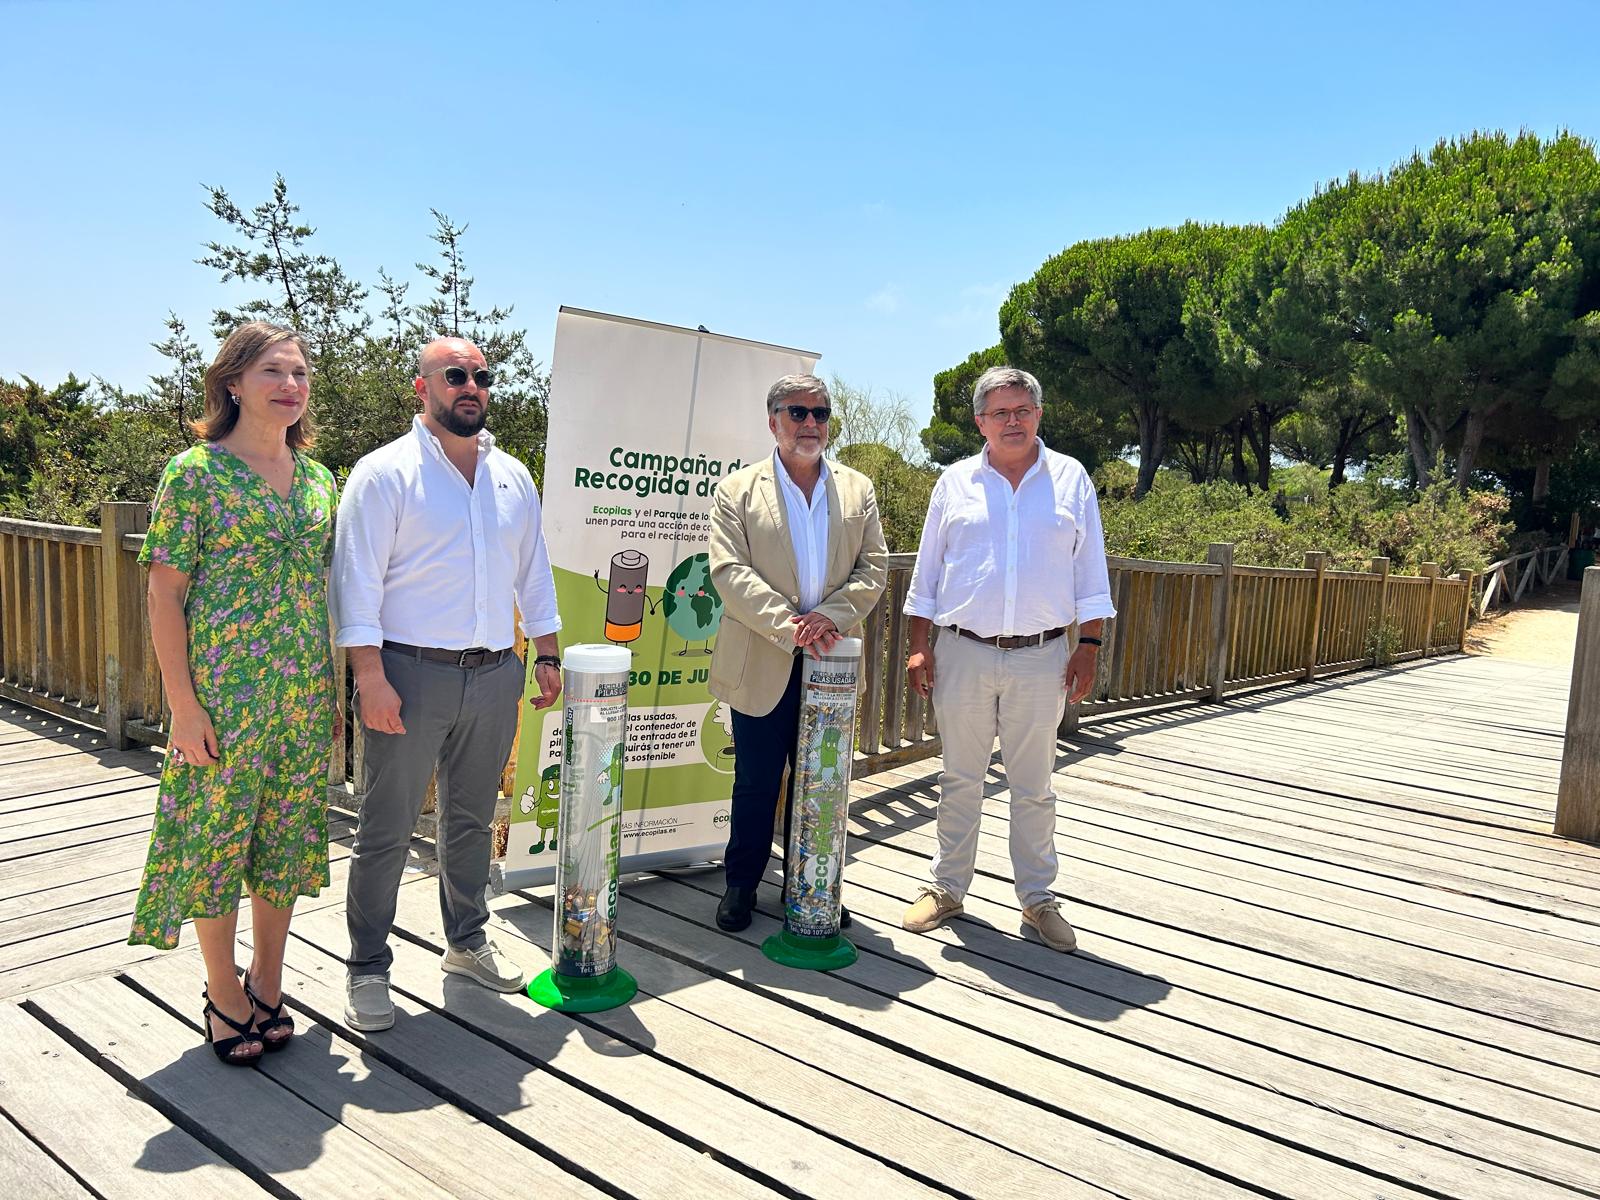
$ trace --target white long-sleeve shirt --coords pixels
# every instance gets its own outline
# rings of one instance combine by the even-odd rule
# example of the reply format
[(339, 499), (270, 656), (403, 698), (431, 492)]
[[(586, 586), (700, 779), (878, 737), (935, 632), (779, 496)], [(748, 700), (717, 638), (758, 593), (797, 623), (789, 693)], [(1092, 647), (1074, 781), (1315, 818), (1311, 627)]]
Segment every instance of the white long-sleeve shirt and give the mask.
[(784, 500), (796, 562), (801, 614), (810, 612), (821, 602), (828, 560), (828, 533), (829, 519), (827, 493), (828, 466), (824, 460), (809, 502), (800, 487), (792, 480), (778, 453), (774, 451), (774, 469)]
[(552, 572), (542, 532), (540, 498), (525, 465), (494, 446), (492, 434), (480, 432), (473, 486), (469, 486), (419, 416), (408, 434), (361, 458), (343, 488), (336, 527), (331, 593), (338, 646), (380, 645), (384, 640), (454, 650), (474, 648), (503, 649), (514, 645), (514, 605), (521, 610), (523, 632), (531, 638), (560, 630)]
[(960, 626), (982, 636), (1026, 636), (1114, 615), (1099, 510), (1092, 481), (1077, 459), (1050, 450), (1040, 439), (1038, 458), (1015, 489), (988, 461), (988, 450), (947, 467), (933, 489), (904, 610), (907, 615), (926, 618), (941, 626)]

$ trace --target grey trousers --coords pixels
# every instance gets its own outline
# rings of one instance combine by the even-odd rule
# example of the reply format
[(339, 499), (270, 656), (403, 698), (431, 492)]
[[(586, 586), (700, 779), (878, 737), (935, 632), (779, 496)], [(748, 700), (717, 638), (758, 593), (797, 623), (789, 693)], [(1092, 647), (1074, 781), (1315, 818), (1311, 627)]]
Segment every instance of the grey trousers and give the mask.
[(353, 974), (387, 974), (394, 957), (388, 943), (409, 846), (430, 777), (437, 766), (439, 896), (446, 939), (451, 947), (473, 950), (485, 944), (486, 896), (492, 850), (490, 829), (501, 774), (513, 741), (525, 681), (522, 661), (510, 653), (497, 665), (471, 669), (420, 660), (386, 649), (382, 653), (385, 675), (400, 697), (404, 735), (385, 734), (360, 726), (365, 742), (365, 789), (359, 798), (359, 817), (347, 890), (347, 924), (352, 947), (346, 964)]

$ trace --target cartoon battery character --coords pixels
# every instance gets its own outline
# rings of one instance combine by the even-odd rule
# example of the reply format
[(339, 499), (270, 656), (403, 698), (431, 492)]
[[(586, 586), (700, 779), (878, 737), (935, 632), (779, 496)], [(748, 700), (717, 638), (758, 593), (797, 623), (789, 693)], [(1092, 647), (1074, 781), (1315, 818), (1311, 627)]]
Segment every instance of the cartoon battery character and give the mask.
[(531, 849), (531, 853), (542, 853), (547, 847), (553, 852), (556, 848), (556, 832), (559, 820), (560, 798), (560, 767), (558, 763), (548, 767), (541, 773), (538, 794), (535, 804), (535, 821), (540, 833), (540, 839)]
[(614, 644), (625, 645), (640, 637), (647, 603), (653, 613), (655, 605), (649, 602), (645, 592), (648, 557), (638, 550), (626, 549), (611, 556), (609, 570), (609, 586), (600, 583), (598, 569), (593, 574), (596, 583), (607, 595), (604, 636)]

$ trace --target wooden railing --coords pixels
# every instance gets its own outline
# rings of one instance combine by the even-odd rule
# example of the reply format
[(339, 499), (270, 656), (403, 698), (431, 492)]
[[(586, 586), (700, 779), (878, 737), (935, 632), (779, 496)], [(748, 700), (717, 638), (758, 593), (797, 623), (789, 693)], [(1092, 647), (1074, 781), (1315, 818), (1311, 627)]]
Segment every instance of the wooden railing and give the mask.
[(1556, 835), (1600, 844), (1600, 567), (1587, 567), (1582, 576), (1579, 619), (1569, 695), (1554, 831)]
[(1564, 544), (1527, 552), (1493, 563), (1478, 576), (1474, 609), (1476, 616), (1483, 616), (1493, 605), (1508, 608), (1515, 605), (1534, 589), (1547, 587), (1551, 583), (1565, 577), (1569, 551)]
[[(1214, 545), (1203, 565), (1111, 558), (1108, 566), (1117, 617), (1107, 622), (1096, 682), (1086, 702), (1068, 709), (1061, 728), (1068, 733), (1085, 719), (1136, 708), (1215, 701), (1237, 690), (1326, 675), (1461, 648), (1472, 609), (1471, 577), (1444, 578), (1432, 563), (1417, 578), (1392, 575), (1384, 558), (1364, 572), (1329, 571), (1324, 554), (1307, 554), (1304, 568), (1282, 569), (1235, 565), (1232, 545)], [(146, 521), (145, 505), (103, 504), (101, 530), (0, 519), (0, 696), (103, 728), (112, 747), (164, 743), (168, 715), (144, 605), (147, 571), (137, 561)], [(939, 753), (940, 745), (932, 707), (908, 688), (904, 670), (911, 624), (902, 614), (915, 556), (891, 555), (888, 587), (865, 626), (866, 679), (859, 719), (856, 770), (860, 775)], [(329, 780), (340, 784), (360, 767), (336, 754)], [(335, 653), (342, 705), (344, 696), (344, 655)]]
[[(1369, 572), (1328, 571), (1324, 553), (1307, 554), (1305, 568), (1285, 569), (1234, 565), (1232, 545), (1212, 545), (1206, 564), (1186, 564), (1111, 557), (1108, 561), (1115, 617), (1105, 625), (1097, 679), (1087, 701), (1066, 711), (1061, 730), (1071, 732), (1086, 718), (1138, 708), (1213, 701), (1238, 690), (1327, 675), (1461, 649), (1469, 619), (1470, 575), (1444, 578), (1435, 564), (1424, 564), (1420, 577), (1393, 576), (1388, 559), (1373, 559)], [(857, 772), (866, 773), (940, 752), (932, 708), (907, 687), (903, 669), (909, 646), (909, 620), (901, 616), (915, 555), (891, 555), (889, 587), (865, 625), (866, 681), (859, 723)]]

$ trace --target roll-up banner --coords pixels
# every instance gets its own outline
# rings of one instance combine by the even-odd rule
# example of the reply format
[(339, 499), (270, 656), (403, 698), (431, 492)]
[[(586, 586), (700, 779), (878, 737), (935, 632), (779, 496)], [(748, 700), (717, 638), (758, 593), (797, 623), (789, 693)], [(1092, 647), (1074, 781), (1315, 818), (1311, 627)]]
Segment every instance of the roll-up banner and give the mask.
[[(625, 872), (720, 859), (726, 843), (733, 769), (731, 713), (707, 689), (710, 658), (723, 608), (709, 577), (707, 547), (712, 493), (721, 477), (774, 451), (763, 399), (777, 377), (813, 371), (818, 354), (707, 332), (563, 307), (558, 316), (552, 368), (542, 517), (562, 619), (561, 643), (608, 643), (629, 649), (631, 660), (620, 870)], [(543, 712), (524, 706), (506, 856), (497, 877), (504, 890), (551, 882), (558, 858), (562, 708)]]

